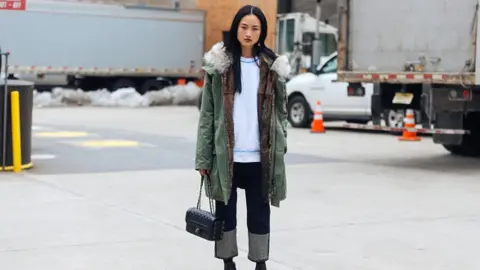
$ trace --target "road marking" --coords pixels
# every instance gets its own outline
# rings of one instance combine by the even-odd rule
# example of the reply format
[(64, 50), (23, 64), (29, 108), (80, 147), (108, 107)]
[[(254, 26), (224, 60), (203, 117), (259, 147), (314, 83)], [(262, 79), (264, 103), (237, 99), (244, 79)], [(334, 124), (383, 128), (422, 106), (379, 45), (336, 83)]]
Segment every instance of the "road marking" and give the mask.
[(37, 126), (33, 125), (32, 128), (33, 131), (40, 130), (44, 130), (48, 128), (46, 128), (41, 126)]
[(137, 147), (142, 145), (141, 143), (136, 141), (122, 140), (96, 140), (94, 141), (73, 142), (73, 145), (74, 144), (85, 147), (93, 147), (97, 148), (112, 147)]
[(84, 137), (91, 136), (92, 134), (85, 132), (79, 132), (63, 131), (59, 131), (57, 132), (39, 132), (34, 134), (35, 136), (40, 137), (59, 138), (67, 138)]
[(31, 157), (32, 160), (42, 160), (51, 159), (55, 159), (56, 157), (55, 155), (45, 154), (32, 154)]

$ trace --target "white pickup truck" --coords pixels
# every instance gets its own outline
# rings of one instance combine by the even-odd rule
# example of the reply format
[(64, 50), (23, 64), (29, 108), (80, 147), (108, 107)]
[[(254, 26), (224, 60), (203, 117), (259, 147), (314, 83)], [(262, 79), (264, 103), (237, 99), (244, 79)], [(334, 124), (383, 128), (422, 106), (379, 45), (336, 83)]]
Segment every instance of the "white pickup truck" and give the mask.
[[(373, 84), (365, 83), (360, 91), (359, 89), (347, 88), (348, 83), (336, 82), (337, 78), (337, 52), (334, 52), (324, 60), (322, 65), (319, 66), (316, 74), (310, 73), (303, 73), (295, 76), (287, 82), (288, 105), (287, 106), (289, 123), (294, 127), (309, 127), (313, 118), (313, 111), (317, 101), (321, 101), (324, 121), (345, 121), (352, 123), (366, 124), (372, 119), (371, 108), (371, 97), (373, 93)], [(387, 127), (403, 127), (404, 110), (392, 110), (383, 111), (383, 119)]]
[(371, 95), (373, 92), (373, 84), (364, 84), (364, 93), (354, 97), (349, 96), (347, 89), (347, 83), (335, 82), (337, 78), (337, 53), (333, 52), (318, 68), (316, 74), (308, 72), (297, 75), (287, 82), (288, 105), (287, 106), (289, 123), (294, 127), (306, 127), (310, 126), (316, 102), (320, 100), (322, 108), (324, 120), (344, 120), (354, 123), (366, 123), (370, 121), (371, 117)]

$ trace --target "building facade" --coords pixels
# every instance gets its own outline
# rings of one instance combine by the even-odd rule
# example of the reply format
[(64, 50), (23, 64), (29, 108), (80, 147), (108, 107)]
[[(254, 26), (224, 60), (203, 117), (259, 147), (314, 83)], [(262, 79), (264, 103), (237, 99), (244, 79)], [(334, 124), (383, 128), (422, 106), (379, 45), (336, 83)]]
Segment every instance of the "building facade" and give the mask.
[(205, 50), (207, 50), (213, 46), (216, 42), (221, 41), (226, 38), (233, 18), (238, 9), (244, 5), (251, 4), (259, 7), (264, 11), (269, 26), (268, 37), (265, 44), (274, 49), (277, 8), (277, 0), (223, 0), (219, 1), (205, 0), (196, 0), (196, 8), (203, 9), (206, 13), (205, 38)]
[(205, 13), (206, 19), (205, 24), (204, 47), (205, 51), (209, 50), (215, 43), (225, 39), (230, 28), (231, 23), (236, 12), (244, 5), (249, 4), (260, 7), (265, 14), (269, 26), (268, 37), (266, 41), (266, 45), (274, 49), (275, 43), (276, 17), (277, 15), (277, 0), (113, 0), (122, 3), (133, 3), (150, 5), (168, 8), (179, 8), (180, 10), (187, 11), (190, 9), (203, 10)]

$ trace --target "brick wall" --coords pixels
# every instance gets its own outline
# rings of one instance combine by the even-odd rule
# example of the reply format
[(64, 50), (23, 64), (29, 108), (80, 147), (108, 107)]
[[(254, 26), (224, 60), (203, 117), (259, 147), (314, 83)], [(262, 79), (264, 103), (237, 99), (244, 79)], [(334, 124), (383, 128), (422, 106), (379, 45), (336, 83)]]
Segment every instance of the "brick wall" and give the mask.
[[(209, 50), (215, 43), (223, 40), (223, 32), (229, 30), (234, 16), (240, 7), (247, 4), (251, 4), (260, 7), (267, 18), (269, 28), (266, 45), (273, 49), (274, 48), (277, 8), (277, 0), (178, 0), (181, 9), (200, 9), (206, 11), (205, 39), (204, 46), (205, 51)], [(147, 4), (169, 8), (173, 7), (174, 0), (111, 0), (120, 3), (128, 3)]]
[(277, 0), (224, 0), (220, 1), (216, 0), (196, 0), (196, 4), (197, 8), (205, 10), (207, 12), (206, 16), (205, 39), (205, 50), (209, 50), (215, 43), (222, 40), (223, 36), (223, 31), (229, 31), (231, 23), (235, 14), (241, 6), (248, 4), (252, 4), (260, 7), (265, 14), (267, 18), (269, 29), (268, 37), (266, 42), (267, 46), (274, 48), (276, 16), (277, 12)]

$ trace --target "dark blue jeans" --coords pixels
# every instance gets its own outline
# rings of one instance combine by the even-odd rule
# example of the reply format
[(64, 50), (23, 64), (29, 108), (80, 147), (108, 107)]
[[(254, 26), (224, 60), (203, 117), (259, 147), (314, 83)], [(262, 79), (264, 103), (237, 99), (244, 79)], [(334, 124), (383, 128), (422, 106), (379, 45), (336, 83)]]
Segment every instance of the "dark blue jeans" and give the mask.
[(260, 163), (235, 163), (234, 167), (232, 191), (231, 196), (227, 205), (220, 201), (216, 201), (216, 215), (224, 220), (224, 239), (216, 244), (216, 257), (222, 259), (228, 259), (238, 256), (238, 251), (236, 242), (237, 212), (237, 188), (245, 189), (245, 193), (247, 209), (247, 226), (249, 233), (249, 259), (256, 262), (259, 262), (268, 260), (270, 225), (270, 207), (269, 203), (265, 201), (262, 195), (262, 167)]

